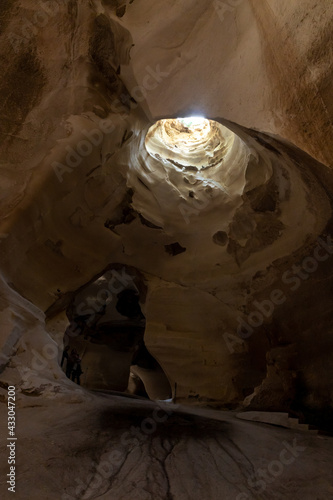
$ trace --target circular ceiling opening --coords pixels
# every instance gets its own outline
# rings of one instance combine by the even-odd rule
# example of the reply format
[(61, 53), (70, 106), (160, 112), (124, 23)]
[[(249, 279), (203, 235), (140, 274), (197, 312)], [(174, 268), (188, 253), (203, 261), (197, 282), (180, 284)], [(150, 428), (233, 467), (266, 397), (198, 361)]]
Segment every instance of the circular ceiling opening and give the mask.
[(150, 127), (146, 136), (145, 145), (147, 151), (149, 155), (160, 161), (165, 161), (170, 162), (177, 168), (182, 169), (191, 168), (197, 170), (205, 169), (220, 163), (230, 150), (233, 144), (235, 136), (233, 132), (217, 122), (203, 117), (193, 116), (189, 117), (158, 120), (152, 127)]

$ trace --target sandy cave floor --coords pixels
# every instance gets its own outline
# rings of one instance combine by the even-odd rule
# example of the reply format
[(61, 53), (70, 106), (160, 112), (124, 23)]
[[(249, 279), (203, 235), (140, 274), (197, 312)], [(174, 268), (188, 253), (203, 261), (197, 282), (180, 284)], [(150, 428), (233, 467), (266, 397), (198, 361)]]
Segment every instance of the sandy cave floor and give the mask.
[[(40, 397), (27, 397), (17, 409), (17, 433), (16, 494), (8, 492), (4, 479), (10, 467), (1, 459), (1, 498), (57, 500), (84, 499), (145, 500), (237, 500), (258, 499), (333, 500), (333, 438), (237, 419), (235, 413), (169, 404), (162, 405), (163, 410), (154, 402), (100, 394), (96, 395), (78, 390), (70, 397), (50, 400)], [(1, 440), (2, 451), (6, 448), (7, 436), (2, 433)], [(4, 425), (4, 410), (1, 419)]]

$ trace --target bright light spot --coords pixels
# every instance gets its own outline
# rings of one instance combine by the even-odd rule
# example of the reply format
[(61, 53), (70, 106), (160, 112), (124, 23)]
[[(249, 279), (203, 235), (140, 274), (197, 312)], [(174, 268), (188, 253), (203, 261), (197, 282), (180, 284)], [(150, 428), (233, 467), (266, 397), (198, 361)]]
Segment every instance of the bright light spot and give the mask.
[(168, 162), (168, 165), (173, 165), (173, 168), (182, 170), (186, 166), (198, 171), (204, 169), (220, 164), (233, 144), (234, 134), (219, 123), (201, 116), (189, 116), (183, 117), (159, 120), (149, 128), (145, 140), (145, 147), (151, 157), (163, 162)]
[(194, 128), (198, 129), (199, 128), (203, 128), (206, 124), (207, 120), (203, 117), (195, 116), (190, 117), (178, 118), (177, 119), (178, 121), (182, 123), (185, 127), (190, 128)]

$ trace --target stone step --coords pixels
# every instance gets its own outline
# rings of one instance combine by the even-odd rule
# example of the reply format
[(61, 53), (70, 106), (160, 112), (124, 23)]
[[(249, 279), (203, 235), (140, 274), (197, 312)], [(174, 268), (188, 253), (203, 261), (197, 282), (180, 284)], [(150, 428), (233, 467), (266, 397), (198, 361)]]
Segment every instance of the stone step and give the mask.
[(245, 420), (256, 422), (258, 422), (290, 428), (296, 430), (309, 432), (311, 434), (318, 434), (318, 430), (312, 428), (313, 427), (303, 423), (299, 423), (299, 419), (294, 417), (290, 417), (288, 413), (284, 412), (275, 412), (253, 411), (244, 411), (236, 414), (236, 417)]

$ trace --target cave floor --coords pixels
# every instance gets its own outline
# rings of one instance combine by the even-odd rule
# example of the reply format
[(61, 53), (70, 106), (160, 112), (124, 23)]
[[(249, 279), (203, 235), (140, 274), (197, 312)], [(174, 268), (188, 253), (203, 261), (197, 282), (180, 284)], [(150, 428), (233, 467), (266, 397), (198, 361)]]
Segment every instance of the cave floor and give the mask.
[[(333, 500), (333, 437), (241, 420), (232, 412), (212, 410), (198, 407), (160, 403), (104, 394), (94, 394), (78, 389), (71, 395), (58, 395), (52, 399), (25, 396), (17, 405), (17, 424), (16, 499), (69, 500), (73, 499), (142, 500), (237, 500), (258, 499)], [(2, 499), (13, 498), (13, 494), (7, 491), (6, 478), (9, 466), (2, 459), (0, 488)], [(6, 450), (7, 436), (1, 435), (1, 449)]]

